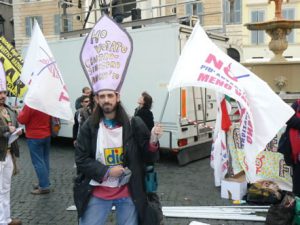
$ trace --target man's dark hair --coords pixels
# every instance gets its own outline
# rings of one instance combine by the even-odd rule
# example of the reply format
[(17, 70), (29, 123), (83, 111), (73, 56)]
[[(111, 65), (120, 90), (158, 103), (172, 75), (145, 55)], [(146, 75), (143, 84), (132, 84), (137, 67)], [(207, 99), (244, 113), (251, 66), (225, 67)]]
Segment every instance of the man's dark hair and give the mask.
[(153, 103), (152, 98), (147, 92), (143, 92), (142, 95), (144, 101), (144, 105), (143, 106), (148, 109), (150, 110), (152, 106), (152, 101)]
[(85, 87), (82, 89), (82, 93), (85, 93), (87, 90), (91, 90), (90, 89), (89, 87)]
[(80, 98), (80, 103), (82, 103), (85, 99), (89, 99), (90, 101), (90, 97), (85, 95), (82, 95)]
[[(129, 119), (128, 115), (125, 110), (121, 103), (122, 102), (118, 102), (116, 106), (116, 113), (115, 120), (121, 125), (123, 125), (129, 123)], [(103, 120), (104, 116), (104, 114), (102, 108), (97, 103), (96, 107), (91, 116), (91, 119), (94, 124), (97, 125)]]

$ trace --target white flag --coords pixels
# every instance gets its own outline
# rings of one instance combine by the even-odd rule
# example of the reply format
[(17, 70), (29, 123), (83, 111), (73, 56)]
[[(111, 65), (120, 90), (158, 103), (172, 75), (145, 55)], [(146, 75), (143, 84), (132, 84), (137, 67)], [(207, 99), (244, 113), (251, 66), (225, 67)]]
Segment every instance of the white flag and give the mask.
[(5, 91), (7, 90), (6, 85), (6, 76), (2, 62), (0, 60), (0, 91)]
[(180, 87), (194, 86), (210, 88), (227, 95), (234, 99), (240, 104), (241, 122), (240, 135), (241, 145), (245, 152), (249, 170), (248, 177), (249, 181), (253, 180), (255, 169), (255, 159), (258, 153), (263, 150), (285, 123), (294, 113), (290, 106), (283, 102), (277, 94), (273, 92), (266, 82), (257, 77), (256, 75), (221, 51), (208, 37), (198, 22), (185, 46), (176, 66), (168, 86), (169, 91), (175, 88)]
[(28, 91), (24, 100), (25, 104), (32, 108), (58, 118), (70, 121), (73, 121), (73, 115), (68, 94), (67, 89), (57, 65), (57, 64), (43, 35), (36, 21), (35, 21), (30, 45), (25, 60), (25, 66), (27, 62), (24, 73), (22, 71), (22, 81), (29, 85)]
[(216, 94), (216, 101), (218, 109), (216, 118), (216, 122), (213, 137), (213, 141), (211, 155), (211, 160), (210, 164), (211, 166), (214, 170), (215, 186), (221, 186), (221, 180), (224, 179), (228, 171), (229, 157), (229, 153), (227, 148), (226, 139), (226, 134), (225, 132), (222, 128), (222, 115), (223, 113), (221, 107), (221, 103), (225, 98), (225, 96), (221, 94), (217, 93)]

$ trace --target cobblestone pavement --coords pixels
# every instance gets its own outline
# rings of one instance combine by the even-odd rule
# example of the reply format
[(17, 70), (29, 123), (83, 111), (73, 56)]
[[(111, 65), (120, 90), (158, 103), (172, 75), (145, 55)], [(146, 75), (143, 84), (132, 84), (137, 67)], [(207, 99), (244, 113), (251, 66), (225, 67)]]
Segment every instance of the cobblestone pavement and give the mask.
[[(21, 147), (21, 157), (18, 162), (20, 168), (20, 172), (17, 176), (13, 177), (11, 197), (12, 211), (12, 217), (21, 219), (24, 225), (77, 225), (77, 216), (75, 211), (66, 211), (67, 207), (73, 204), (72, 191), (72, 179), (75, 173), (74, 164), (74, 150), (71, 144), (64, 140), (58, 139), (52, 144), (51, 155), (51, 180), (52, 192), (47, 195), (34, 196), (30, 194), (32, 188), (32, 184), (36, 182), (36, 176), (33, 169), (25, 140), (21, 139), (19, 142)], [(209, 160), (205, 159), (194, 162), (182, 167), (178, 166), (175, 159), (171, 157), (163, 157), (156, 167), (159, 177), (159, 187), (158, 192), (160, 196), (163, 206), (189, 206), (212, 205), (230, 205), (232, 202), (220, 198), (220, 188), (214, 187), (213, 180), (213, 172), (209, 165)], [(187, 225), (194, 220), (214, 225), (227, 225), (231, 224), (240, 225), (262, 225), (265, 223), (259, 222), (231, 221), (198, 219), (164, 218), (164, 225)], [(112, 215), (107, 224), (111, 225), (115, 224)]]

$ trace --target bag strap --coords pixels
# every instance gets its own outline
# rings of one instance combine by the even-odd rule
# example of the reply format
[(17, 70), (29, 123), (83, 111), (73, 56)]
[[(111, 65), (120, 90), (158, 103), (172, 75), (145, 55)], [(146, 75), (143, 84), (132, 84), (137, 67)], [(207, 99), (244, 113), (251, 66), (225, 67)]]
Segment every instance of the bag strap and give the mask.
[(299, 113), (300, 111), (300, 99), (298, 99), (297, 102), (298, 106), (297, 104), (297, 112), (295, 113)]

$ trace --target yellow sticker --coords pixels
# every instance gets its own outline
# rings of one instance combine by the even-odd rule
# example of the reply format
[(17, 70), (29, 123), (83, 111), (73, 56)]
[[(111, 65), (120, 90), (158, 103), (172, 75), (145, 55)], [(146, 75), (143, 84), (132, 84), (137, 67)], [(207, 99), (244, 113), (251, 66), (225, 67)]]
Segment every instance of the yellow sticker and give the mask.
[(110, 166), (114, 165), (118, 165), (123, 163), (123, 147), (119, 147), (115, 148), (106, 148), (104, 149), (104, 153), (105, 161), (106, 165), (110, 165)]

